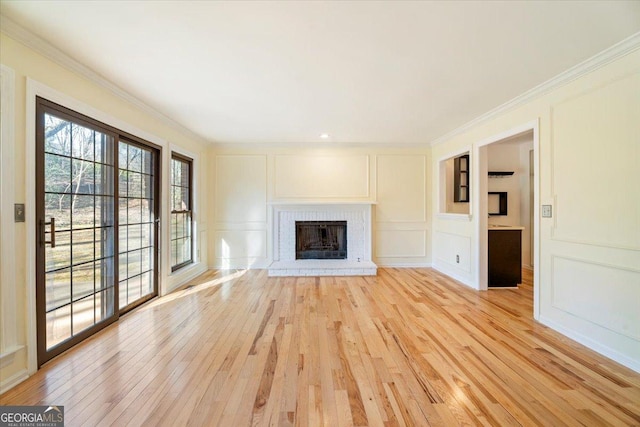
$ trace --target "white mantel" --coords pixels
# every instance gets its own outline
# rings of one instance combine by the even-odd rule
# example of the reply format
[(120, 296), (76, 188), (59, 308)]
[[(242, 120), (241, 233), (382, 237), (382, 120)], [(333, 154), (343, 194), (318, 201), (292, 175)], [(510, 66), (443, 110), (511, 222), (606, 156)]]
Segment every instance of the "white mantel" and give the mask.
[[(322, 202), (306, 201), (304, 202), (274, 202), (270, 203), (272, 211), (273, 262), (269, 267), (269, 276), (330, 276), (377, 275), (377, 266), (372, 261), (372, 207), (376, 202), (344, 202), (340, 201)], [(295, 221), (347, 221), (347, 260), (295, 260)]]

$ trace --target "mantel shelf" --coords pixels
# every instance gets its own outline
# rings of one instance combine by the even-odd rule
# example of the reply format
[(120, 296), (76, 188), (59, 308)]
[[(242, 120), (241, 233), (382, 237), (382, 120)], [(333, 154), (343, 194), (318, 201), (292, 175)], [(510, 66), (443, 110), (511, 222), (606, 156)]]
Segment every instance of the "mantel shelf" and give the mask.
[(267, 205), (375, 205), (379, 202), (375, 201), (351, 201), (337, 200), (329, 201), (331, 200), (323, 201), (312, 201), (308, 200), (298, 201), (286, 200), (288, 201), (269, 201)]

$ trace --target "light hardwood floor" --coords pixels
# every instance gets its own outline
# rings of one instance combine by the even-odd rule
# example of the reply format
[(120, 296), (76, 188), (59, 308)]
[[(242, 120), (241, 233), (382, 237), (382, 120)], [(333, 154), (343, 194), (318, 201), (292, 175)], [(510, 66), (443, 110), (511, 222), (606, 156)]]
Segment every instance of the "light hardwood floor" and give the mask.
[(263, 425), (340, 426), (565, 425), (640, 425), (640, 375), (609, 360), (532, 320), (532, 288), (530, 275), (526, 275), (521, 289), (475, 292), (430, 269), (380, 269), (378, 277), (268, 278), (265, 271), (210, 272), (192, 282), (190, 287), (155, 300), (129, 314), (94, 337), (50, 362), (31, 378), (0, 397), (0, 404), (64, 404), (67, 426), (124, 425), (179, 425), (234, 426)]

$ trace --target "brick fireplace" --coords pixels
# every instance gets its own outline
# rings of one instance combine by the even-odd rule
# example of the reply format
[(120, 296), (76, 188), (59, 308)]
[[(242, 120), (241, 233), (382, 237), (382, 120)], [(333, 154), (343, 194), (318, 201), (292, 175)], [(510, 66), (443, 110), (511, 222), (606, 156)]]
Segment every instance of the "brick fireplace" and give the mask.
[[(272, 203), (272, 220), (273, 262), (269, 268), (269, 276), (330, 276), (377, 275), (377, 266), (372, 262), (371, 235), (371, 223), (372, 203), (344, 202), (346, 203), (300, 203), (294, 204)], [(310, 239), (314, 240), (311, 259), (297, 259), (300, 251), (297, 246), (296, 235), (297, 224), (344, 224), (346, 239), (346, 247), (342, 248), (337, 242), (341, 237), (338, 231), (314, 231)], [(318, 253), (325, 251), (335, 251), (326, 259), (314, 259)], [(343, 249), (346, 254), (341, 258)]]

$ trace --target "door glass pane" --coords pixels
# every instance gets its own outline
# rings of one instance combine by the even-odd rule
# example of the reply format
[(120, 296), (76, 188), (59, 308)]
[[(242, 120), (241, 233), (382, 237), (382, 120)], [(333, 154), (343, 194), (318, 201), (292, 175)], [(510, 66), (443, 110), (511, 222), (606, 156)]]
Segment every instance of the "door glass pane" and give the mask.
[[(46, 259), (45, 270), (47, 272), (55, 271), (69, 266), (71, 258), (71, 232), (59, 232), (56, 230), (55, 238), (56, 242), (55, 248), (52, 248), (50, 244), (45, 246), (45, 255)], [(45, 240), (51, 240), (51, 233), (45, 233)]]
[(96, 199), (93, 195), (81, 195), (73, 194), (71, 197), (71, 214), (72, 228), (79, 229), (92, 228), (94, 225), (94, 211)]
[(134, 304), (142, 298), (155, 293), (154, 279), (155, 275), (155, 267), (153, 262), (155, 250), (155, 237), (153, 232), (155, 215), (153, 211), (154, 203), (153, 186), (156, 178), (153, 173), (153, 165), (155, 153), (151, 150), (122, 141), (118, 144), (121, 163), (119, 167), (119, 195), (120, 199), (119, 224), (120, 257), (119, 296), (120, 310)]
[(73, 322), (72, 327), (74, 333), (79, 333), (76, 331), (83, 331), (95, 324), (94, 313), (95, 315), (94, 304), (94, 296), (93, 294), (72, 303), (72, 317)]
[(45, 212), (44, 214), (45, 218), (49, 218), (54, 217), (56, 220), (56, 232), (68, 230), (71, 228), (70, 204), (72, 196), (58, 193), (51, 194), (45, 193)]
[(95, 231), (91, 228), (72, 232), (72, 240), (73, 248), (72, 259), (74, 264), (78, 264), (93, 260), (96, 256), (94, 241), (94, 235)]
[(56, 310), (46, 313), (46, 344), (48, 349), (68, 339), (72, 336), (71, 329), (71, 306), (67, 305)]
[(94, 314), (96, 322), (109, 318), (113, 315), (114, 300), (113, 299), (114, 292), (114, 288), (110, 288), (96, 294), (95, 295), (95, 307), (94, 305), (95, 314)]
[(72, 294), (72, 299), (75, 301), (94, 293), (94, 263), (88, 263), (73, 267), (72, 277), (73, 277), (72, 283), (73, 285)]
[(44, 138), (44, 152), (58, 154), (65, 156), (71, 156), (71, 123), (63, 119), (58, 118), (52, 115), (47, 114), (45, 115)]
[(45, 180), (45, 192), (62, 193), (70, 193), (72, 188), (70, 181), (70, 179), (72, 172), (72, 162), (70, 158), (58, 155), (46, 153), (45, 156), (45, 167), (47, 170), (47, 180)]
[(46, 273), (45, 277), (46, 285), (46, 311), (49, 312), (67, 304), (71, 302), (71, 268), (67, 268), (54, 272)]
[[(114, 289), (114, 225), (113, 163), (114, 137), (57, 116), (53, 113), (44, 112), (44, 120), (42, 152), (44, 169), (38, 178), (43, 180), (41, 187), (45, 192), (39, 195), (43, 201), (42, 235), (44, 239), (43, 262), (39, 267), (44, 270), (38, 292), (43, 292), (45, 313), (40, 314), (45, 323), (46, 337), (46, 350), (67, 341), (101, 321), (113, 316), (113, 298), (102, 298), (105, 289)], [(99, 299), (100, 309), (95, 307)], [(101, 298), (95, 298), (98, 291)]]

